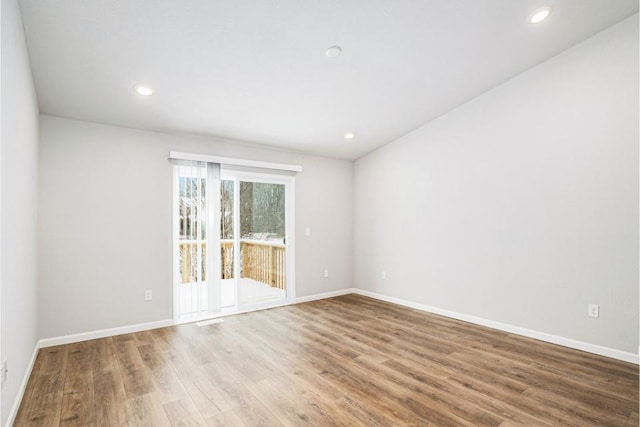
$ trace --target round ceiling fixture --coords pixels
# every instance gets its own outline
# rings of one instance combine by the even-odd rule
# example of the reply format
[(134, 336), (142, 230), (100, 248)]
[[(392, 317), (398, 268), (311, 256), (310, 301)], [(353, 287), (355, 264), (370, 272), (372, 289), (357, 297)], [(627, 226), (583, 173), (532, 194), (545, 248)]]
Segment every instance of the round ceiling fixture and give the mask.
[(344, 134), (344, 138), (348, 140), (354, 139), (356, 135), (352, 132), (349, 132)]
[(152, 88), (148, 86), (144, 85), (137, 85), (135, 88), (136, 92), (140, 95), (145, 96), (149, 96), (153, 94), (154, 92)]
[(529, 22), (532, 24), (536, 24), (541, 22), (546, 19), (549, 15), (551, 11), (551, 7), (545, 7), (538, 9), (532, 13), (529, 17)]
[(340, 46), (330, 46), (325, 52), (326, 56), (330, 58), (334, 58), (340, 56), (342, 50)]

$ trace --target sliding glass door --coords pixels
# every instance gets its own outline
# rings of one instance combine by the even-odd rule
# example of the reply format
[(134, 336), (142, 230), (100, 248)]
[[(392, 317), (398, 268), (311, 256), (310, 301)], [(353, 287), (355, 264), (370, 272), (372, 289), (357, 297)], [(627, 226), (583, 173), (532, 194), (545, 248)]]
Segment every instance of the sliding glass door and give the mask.
[(263, 181), (250, 181), (246, 178), (239, 178), (237, 182), (239, 186), (239, 229), (237, 245), (240, 249), (240, 267), (238, 287), (239, 300), (241, 305), (261, 304), (269, 302), (286, 300), (287, 283), (286, 240), (287, 233), (286, 184)]
[(174, 237), (175, 245), (174, 268), (174, 313), (177, 321), (186, 321), (277, 305), (293, 301), (293, 254), (292, 250), (293, 198), (293, 177), (222, 170), (221, 174), (218, 166), (204, 163), (174, 165)]

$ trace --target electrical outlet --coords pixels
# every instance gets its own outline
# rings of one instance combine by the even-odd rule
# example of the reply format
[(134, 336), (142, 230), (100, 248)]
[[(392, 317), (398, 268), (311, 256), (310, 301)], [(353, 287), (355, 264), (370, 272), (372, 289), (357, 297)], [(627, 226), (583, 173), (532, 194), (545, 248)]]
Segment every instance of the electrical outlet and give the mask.
[(328, 278), (329, 276), (329, 270), (327, 269), (325, 269), (323, 275), (324, 278)]
[(589, 304), (588, 307), (588, 315), (589, 317), (598, 318), (599, 316), (599, 305), (595, 304)]
[(152, 290), (145, 290), (144, 299), (146, 301), (151, 301), (152, 299)]
[(8, 364), (7, 360), (3, 360), (0, 369), (0, 383), (3, 384), (5, 383), (7, 378), (8, 368), (7, 366)]
[(381, 277), (383, 280), (387, 278), (387, 273), (386, 271), (382, 271), (381, 273)]
[(311, 234), (311, 229), (312, 228), (309, 227), (305, 228), (305, 236), (311, 236), (312, 232)]

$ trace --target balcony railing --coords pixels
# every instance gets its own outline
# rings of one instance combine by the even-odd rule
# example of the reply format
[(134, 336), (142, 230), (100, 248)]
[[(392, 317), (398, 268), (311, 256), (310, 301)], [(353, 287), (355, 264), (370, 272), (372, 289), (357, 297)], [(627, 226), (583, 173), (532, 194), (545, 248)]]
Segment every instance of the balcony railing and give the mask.
[[(241, 252), (241, 277), (255, 280), (273, 288), (286, 289), (286, 266), (285, 245), (280, 243), (256, 240), (245, 240), (240, 240)], [(183, 240), (179, 242), (180, 249), (181, 283), (192, 283), (197, 275), (197, 259), (199, 255), (202, 260), (206, 259), (206, 241)], [(221, 279), (232, 279), (234, 270), (233, 266), (234, 252), (233, 240), (221, 240)], [(202, 281), (206, 280), (206, 262), (200, 264)], [(201, 255), (197, 254), (200, 247)]]
[(285, 254), (285, 244), (254, 240), (241, 240), (242, 274), (241, 277), (246, 277), (268, 285), (271, 287), (285, 290), (286, 285)]

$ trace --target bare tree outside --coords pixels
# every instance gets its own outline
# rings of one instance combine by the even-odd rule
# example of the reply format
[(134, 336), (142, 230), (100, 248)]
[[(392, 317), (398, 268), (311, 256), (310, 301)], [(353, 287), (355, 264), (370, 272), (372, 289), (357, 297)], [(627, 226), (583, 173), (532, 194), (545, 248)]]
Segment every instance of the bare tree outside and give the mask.
[(285, 236), (285, 186), (280, 184), (274, 184), (247, 182), (240, 182), (240, 237), (244, 239), (278, 241), (282, 242)]
[(223, 240), (233, 239), (233, 216), (234, 194), (234, 181), (228, 180), (223, 180), (221, 183), (221, 238)]

